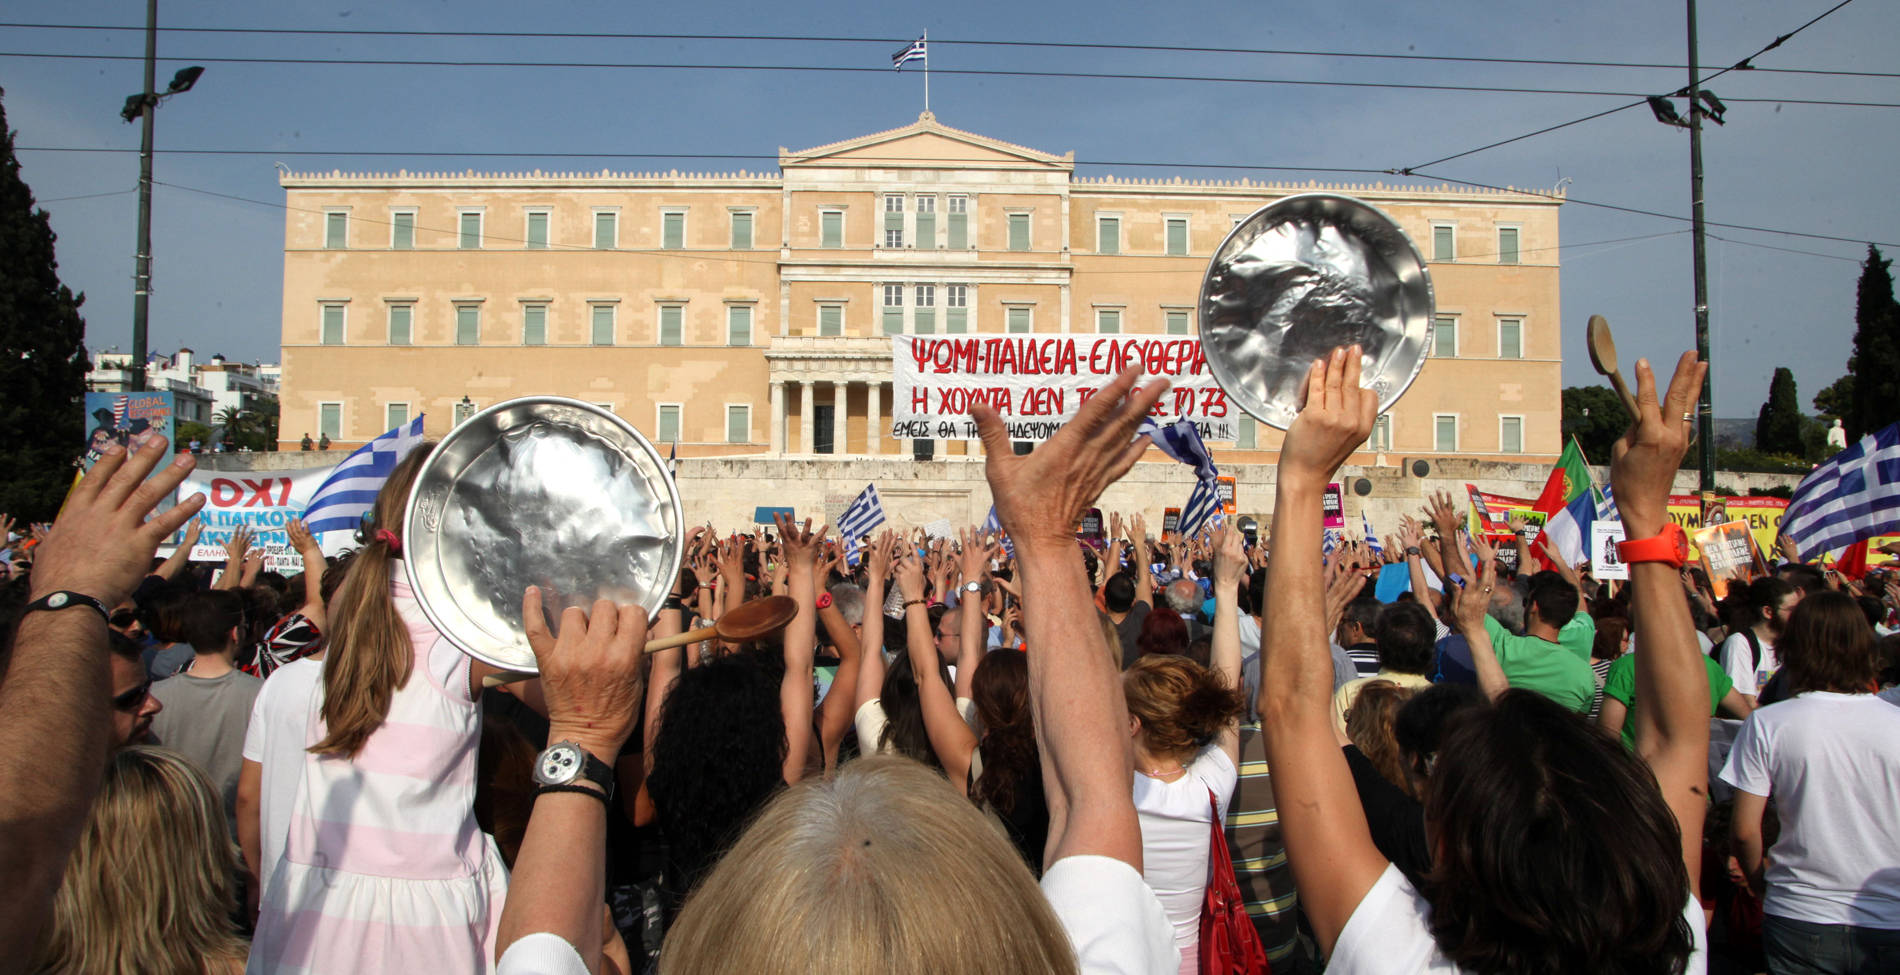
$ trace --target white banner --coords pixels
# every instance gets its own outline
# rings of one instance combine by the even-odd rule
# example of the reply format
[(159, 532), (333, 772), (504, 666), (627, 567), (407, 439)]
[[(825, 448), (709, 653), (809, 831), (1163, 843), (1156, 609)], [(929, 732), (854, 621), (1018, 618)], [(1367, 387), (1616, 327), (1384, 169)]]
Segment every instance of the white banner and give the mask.
[[(302, 559), (291, 547), (284, 527), (291, 519), (302, 518), (312, 494), (333, 471), (334, 465), (293, 471), (194, 471), (178, 488), (176, 496), (180, 500), (201, 492), (207, 500), (198, 517), (204, 528), (190, 555), (191, 561), (223, 563), (227, 558), (225, 545), (237, 527), (246, 526), (253, 532), (252, 548), (262, 548), (266, 554), (265, 570), (291, 574), (302, 572)], [(333, 531), (318, 538), (326, 554), (336, 554), (355, 545), (351, 532)], [(159, 552), (166, 555), (175, 548), (166, 547)]]
[(945, 336), (893, 336), (893, 408), (889, 434), (895, 438), (936, 439), (974, 439), (978, 434), (967, 414), (973, 402), (987, 402), (1002, 415), (1012, 440), (1039, 441), (1052, 436), (1093, 395), (1130, 364), (1143, 366), (1143, 383), (1166, 377), (1173, 385), (1152, 411), (1159, 424), (1187, 418), (1197, 425), (1204, 440), (1235, 440), (1239, 410), (1231, 405), (1206, 366), (1198, 339), (1174, 336), (976, 334)]
[(1592, 573), (1597, 580), (1627, 580), (1629, 576), (1628, 565), (1621, 560), (1617, 547), (1624, 539), (1623, 525), (1619, 522), (1600, 520), (1592, 522), (1590, 553)]

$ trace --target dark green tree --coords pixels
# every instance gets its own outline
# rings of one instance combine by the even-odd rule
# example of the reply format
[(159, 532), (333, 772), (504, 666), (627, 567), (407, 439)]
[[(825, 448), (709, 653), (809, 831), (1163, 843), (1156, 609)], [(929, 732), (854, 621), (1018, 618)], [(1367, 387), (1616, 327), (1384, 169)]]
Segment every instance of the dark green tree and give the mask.
[(0, 510), (23, 520), (51, 520), (73, 479), (73, 461), (83, 452), (83, 385), (89, 364), (84, 347), (84, 324), (78, 310), (83, 300), (59, 282), (48, 213), (37, 207), (31, 190), (22, 179), (14, 148), (14, 133), (7, 127), (4, 107), (0, 105), (0, 445), (4, 445), (6, 460), (0, 467)]
[(1774, 370), (1768, 397), (1759, 411), (1755, 434), (1755, 447), (1762, 452), (1776, 454), (1802, 455), (1801, 429), (1803, 417), (1800, 411), (1796, 383), (1791, 370), (1785, 367), (1779, 367)]
[(1561, 430), (1565, 440), (1575, 437), (1588, 460), (1594, 464), (1610, 463), (1612, 445), (1628, 429), (1630, 418), (1627, 409), (1613, 390), (1606, 386), (1566, 387), (1561, 393), (1562, 409)]
[(1850, 442), (1900, 419), (1900, 304), (1895, 301), (1889, 260), (1883, 258), (1878, 248), (1870, 244), (1857, 289), (1856, 328), (1850, 374), (1854, 379), (1843, 424)]
[(1826, 418), (1844, 418), (1850, 407), (1853, 395), (1855, 361), (1850, 357), (1847, 367), (1848, 372), (1814, 396), (1812, 404), (1817, 413)]

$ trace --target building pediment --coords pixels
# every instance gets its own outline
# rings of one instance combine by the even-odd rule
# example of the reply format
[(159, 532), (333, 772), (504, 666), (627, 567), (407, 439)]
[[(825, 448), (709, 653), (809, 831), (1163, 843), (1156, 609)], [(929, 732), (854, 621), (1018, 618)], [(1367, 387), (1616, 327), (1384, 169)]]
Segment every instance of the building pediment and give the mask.
[(1058, 156), (943, 125), (928, 111), (910, 125), (800, 151), (779, 148), (780, 168), (859, 166), (890, 168), (974, 168), (993, 167), (998, 168), (1073, 171), (1073, 152)]

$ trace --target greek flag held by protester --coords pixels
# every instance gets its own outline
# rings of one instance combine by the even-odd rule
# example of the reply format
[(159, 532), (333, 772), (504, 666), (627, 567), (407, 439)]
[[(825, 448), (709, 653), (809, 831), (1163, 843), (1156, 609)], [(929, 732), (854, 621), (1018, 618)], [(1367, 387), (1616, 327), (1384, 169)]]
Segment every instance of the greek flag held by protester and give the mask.
[(1900, 422), (1868, 435), (1813, 470), (1796, 488), (1781, 523), (1781, 535), (1793, 540), (1803, 559), (1847, 547), (1863, 539), (1900, 530)]
[(418, 414), (408, 423), (386, 432), (351, 453), (322, 483), (312, 495), (303, 517), (312, 534), (330, 531), (359, 529), (363, 515), (370, 511), (385, 481), (400, 461), (423, 442), (424, 414)]
[(1383, 556), (1384, 551), (1382, 542), (1370, 522), (1368, 513), (1362, 510), (1362, 522), (1364, 538), (1367, 549), (1375, 556)]
[(1221, 506), (1217, 483), (1213, 477), (1198, 480), (1179, 516), (1178, 534), (1184, 538), (1191, 537), (1198, 533), (1211, 519), (1213, 524), (1219, 525)]
[(1197, 428), (1191, 421), (1183, 420), (1164, 426), (1156, 424), (1152, 418), (1144, 418), (1136, 433), (1137, 438), (1145, 434), (1164, 453), (1175, 460), (1194, 468), (1197, 482), (1181, 512), (1178, 531), (1184, 537), (1190, 537), (1197, 533), (1211, 520), (1218, 526), (1222, 507), (1216, 480), (1218, 472)]
[(992, 505), (980, 531), (986, 536), (995, 536), (1000, 540), (1006, 555), (1011, 558), (1015, 557), (1013, 543), (1005, 533), (994, 505)]
[(861, 556), (861, 539), (886, 521), (884, 510), (874, 484), (868, 484), (864, 491), (855, 499), (838, 520), (838, 530), (846, 545), (847, 563), (854, 568)]

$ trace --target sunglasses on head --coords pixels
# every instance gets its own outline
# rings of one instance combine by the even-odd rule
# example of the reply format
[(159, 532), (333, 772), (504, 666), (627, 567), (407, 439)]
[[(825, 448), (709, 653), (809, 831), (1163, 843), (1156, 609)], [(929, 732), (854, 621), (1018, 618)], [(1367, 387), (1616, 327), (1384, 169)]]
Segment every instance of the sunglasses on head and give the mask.
[(114, 710), (125, 713), (135, 713), (142, 708), (150, 693), (152, 682), (148, 680), (139, 685), (112, 698), (110, 703)]

